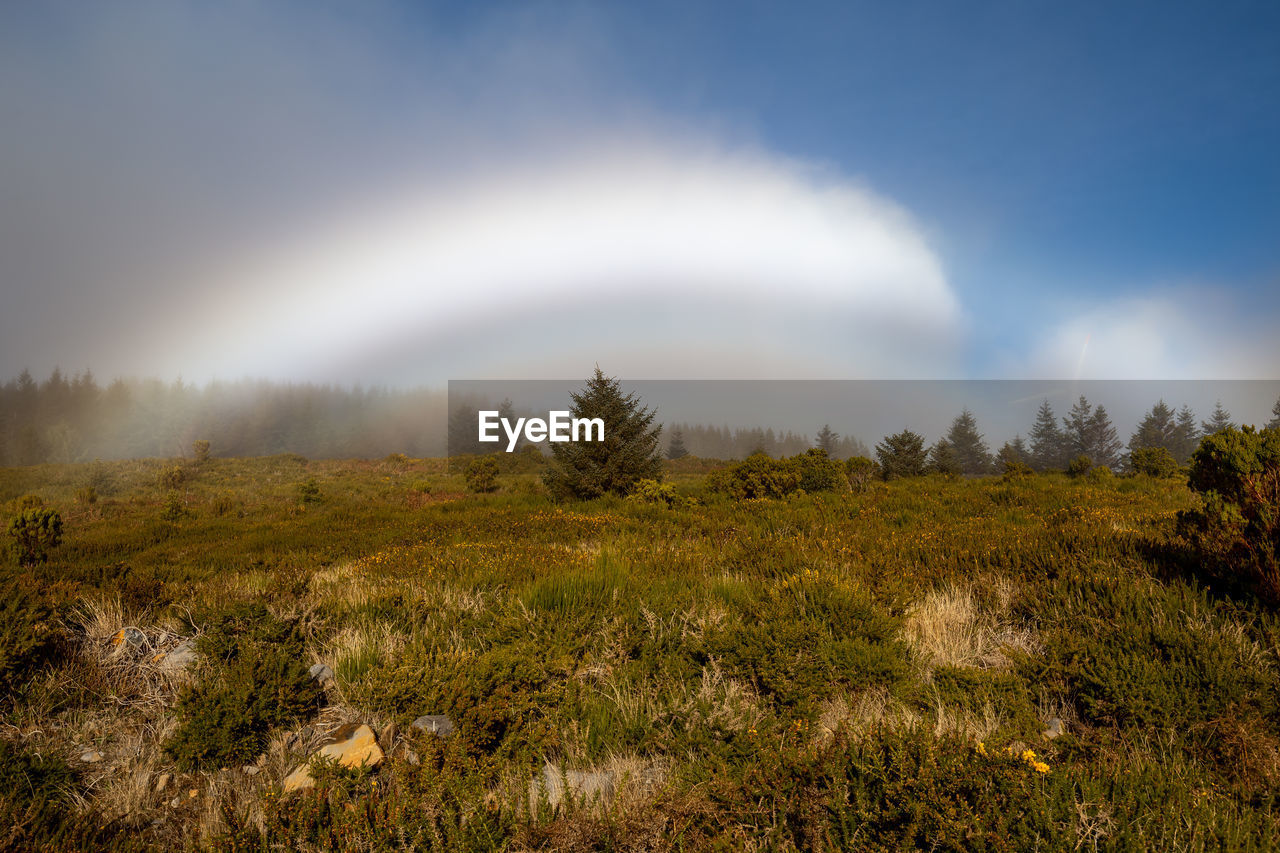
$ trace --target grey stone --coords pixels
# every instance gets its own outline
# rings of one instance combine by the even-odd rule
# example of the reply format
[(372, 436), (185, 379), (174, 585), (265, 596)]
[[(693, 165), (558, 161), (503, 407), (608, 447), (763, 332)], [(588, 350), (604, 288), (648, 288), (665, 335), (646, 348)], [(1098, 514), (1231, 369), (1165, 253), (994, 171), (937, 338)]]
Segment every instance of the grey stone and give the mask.
[(1063, 720), (1058, 717), (1053, 717), (1048, 722), (1044, 737), (1051, 740), (1057, 738), (1066, 732), (1066, 726)]
[(169, 652), (157, 654), (153, 660), (161, 672), (172, 675), (180, 674), (194, 664), (198, 657), (193, 639), (186, 639)]
[(314, 680), (318, 680), (322, 682), (326, 681), (333, 680), (334, 674), (330, 667), (322, 663), (318, 663), (309, 668), (310, 677)]
[(251, 776), (258, 774), (260, 772), (260, 768), (255, 765), (245, 765), (241, 768), (244, 775)]
[(446, 715), (424, 715), (414, 720), (411, 726), (414, 730), (436, 734), (442, 737), (447, 737), (455, 731), (455, 727), (451, 719)]
[(97, 763), (103, 760), (103, 754), (97, 750), (86, 750), (80, 755), (79, 760), (85, 763)]
[(148, 645), (146, 636), (141, 630), (135, 627), (130, 626), (120, 629), (111, 639), (111, 645), (115, 648), (138, 652)]

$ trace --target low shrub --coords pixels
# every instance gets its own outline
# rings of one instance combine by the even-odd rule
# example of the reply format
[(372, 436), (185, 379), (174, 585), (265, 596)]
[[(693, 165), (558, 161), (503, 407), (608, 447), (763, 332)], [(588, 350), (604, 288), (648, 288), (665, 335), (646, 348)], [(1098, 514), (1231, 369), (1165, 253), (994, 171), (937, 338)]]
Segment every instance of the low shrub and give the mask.
[(1092, 460), (1086, 455), (1082, 454), (1071, 459), (1066, 468), (1066, 472), (1069, 476), (1076, 477), (1084, 476), (1092, 469), (1093, 465)]
[(288, 725), (311, 715), (319, 706), (320, 690), (302, 661), (303, 643), (298, 625), (275, 618), (260, 604), (237, 607), (220, 615), (198, 642), (198, 648), (211, 663), (200, 682), (182, 691), (176, 707), (181, 724), (164, 749), (185, 770), (208, 769), (252, 762), (266, 747), (268, 735), (274, 727)]
[(1239, 576), (1257, 589), (1260, 595), (1273, 604), (1280, 604), (1280, 430), (1268, 429), (1258, 431), (1248, 425), (1242, 429), (1229, 428), (1204, 438), (1192, 457), (1187, 484), (1201, 497), (1201, 508), (1179, 513), (1179, 529), (1218, 574)]
[(861, 456), (854, 456), (845, 461), (845, 473), (851, 489), (854, 493), (862, 493), (868, 490), (871, 484), (879, 475), (879, 466), (871, 459)]
[(464, 478), (469, 489), (477, 493), (487, 493), (495, 491), (497, 487), (496, 479), (499, 473), (499, 466), (494, 459), (487, 457), (478, 457), (469, 462), (464, 471)]
[(673, 484), (665, 483), (650, 479), (645, 479), (638, 482), (634, 490), (626, 499), (633, 502), (660, 505), (671, 508), (682, 502)]
[(7, 532), (12, 541), (13, 553), (19, 565), (25, 567), (32, 567), (47, 562), (50, 550), (62, 544), (63, 522), (61, 515), (54, 509), (41, 507), (21, 510), (18, 515), (11, 519)]
[(1169, 478), (1177, 475), (1179, 468), (1177, 461), (1169, 450), (1164, 447), (1147, 447), (1133, 450), (1130, 454), (1128, 460), (1129, 467), (1134, 473), (1159, 478)]

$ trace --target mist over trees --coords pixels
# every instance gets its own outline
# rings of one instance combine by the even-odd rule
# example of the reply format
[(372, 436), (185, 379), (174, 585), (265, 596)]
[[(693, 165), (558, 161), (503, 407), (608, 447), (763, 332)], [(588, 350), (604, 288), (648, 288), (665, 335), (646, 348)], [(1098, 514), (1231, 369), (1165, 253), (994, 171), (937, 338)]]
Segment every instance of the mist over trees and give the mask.
[(95, 459), (185, 456), (195, 440), (208, 440), (213, 456), (260, 456), (291, 452), (314, 458), (379, 458), (395, 451), (417, 456), (440, 456), (445, 452), (444, 438), (437, 425), (445, 416), (445, 391), (337, 387), (311, 384), (282, 384), (259, 381), (213, 382), (201, 387), (179, 381), (117, 380), (102, 388), (90, 371), (68, 378), (56, 368), (45, 382), (36, 382), (27, 370), (0, 387), (0, 465), (22, 465)]

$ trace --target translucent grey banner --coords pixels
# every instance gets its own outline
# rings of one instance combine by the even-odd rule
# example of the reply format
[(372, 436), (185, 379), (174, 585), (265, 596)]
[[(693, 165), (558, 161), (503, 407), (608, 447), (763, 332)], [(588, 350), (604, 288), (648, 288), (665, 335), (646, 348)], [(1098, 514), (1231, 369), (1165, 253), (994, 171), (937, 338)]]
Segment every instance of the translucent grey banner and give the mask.
[[(840, 437), (841, 456), (870, 451), (883, 437), (909, 428), (931, 443), (945, 435), (957, 415), (966, 409), (975, 417), (979, 431), (992, 451), (1018, 436), (1026, 440), (1044, 403), (1048, 403), (1059, 425), (1083, 396), (1092, 410), (1103, 407), (1121, 442), (1127, 444), (1134, 430), (1157, 403), (1163, 402), (1175, 415), (1185, 409), (1198, 425), (1212, 421), (1218, 407), (1234, 425), (1254, 424), (1260, 428), (1277, 419), (1276, 407), (1280, 406), (1280, 380), (972, 380), (621, 380), (620, 387), (656, 415), (654, 423), (663, 425), (663, 448), (678, 428), (689, 454), (731, 459), (761, 448), (780, 456), (811, 446), (824, 426)], [(492, 424), (501, 441), (479, 444), (479, 411), (504, 412), (514, 425), (519, 418), (548, 420), (553, 412), (573, 412), (572, 394), (585, 388), (585, 379), (569, 380), (450, 380), (448, 388), (448, 447), (450, 455), (506, 451), (510, 443), (501, 427)], [(532, 445), (546, 451), (548, 442), (528, 442), (522, 435), (513, 450)]]

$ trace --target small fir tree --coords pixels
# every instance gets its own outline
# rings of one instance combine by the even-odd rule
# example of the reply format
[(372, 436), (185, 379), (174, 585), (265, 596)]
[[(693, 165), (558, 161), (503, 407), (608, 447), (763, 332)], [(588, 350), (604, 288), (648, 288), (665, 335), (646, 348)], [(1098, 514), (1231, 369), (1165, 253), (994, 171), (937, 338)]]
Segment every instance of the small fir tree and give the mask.
[(886, 481), (900, 477), (917, 476), (926, 473), (927, 457), (923, 437), (905, 428), (901, 433), (885, 437), (875, 449), (877, 459), (880, 465), (882, 476)]
[(643, 408), (635, 394), (623, 394), (618, 379), (608, 377), (597, 367), (584, 388), (572, 396), (571, 414), (576, 418), (600, 418), (604, 424), (604, 440), (555, 443), (551, 446), (553, 464), (543, 479), (554, 497), (587, 499), (607, 494), (627, 495), (642, 479), (660, 480), (662, 467), (658, 449), (661, 426), (652, 427), (657, 412)]

